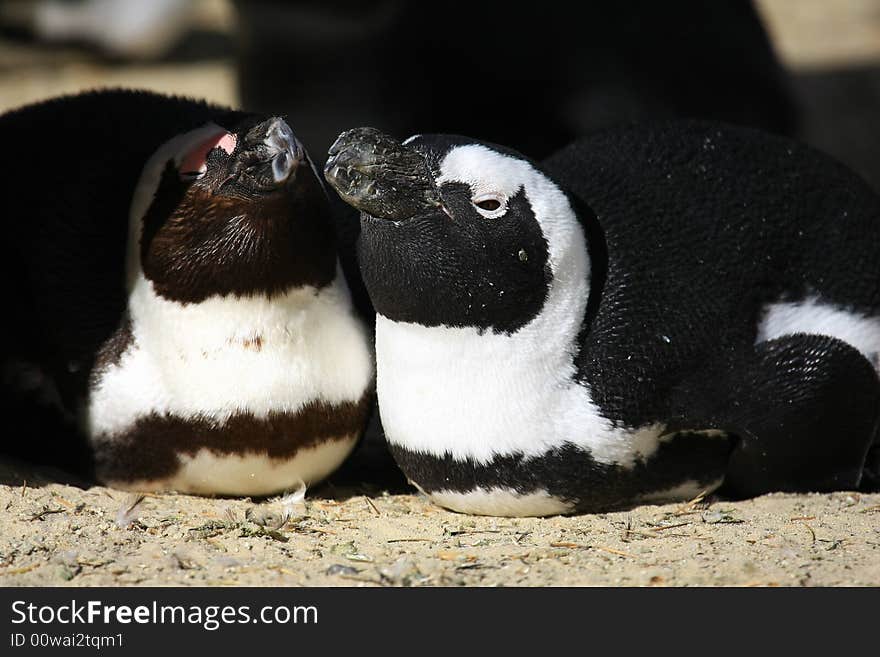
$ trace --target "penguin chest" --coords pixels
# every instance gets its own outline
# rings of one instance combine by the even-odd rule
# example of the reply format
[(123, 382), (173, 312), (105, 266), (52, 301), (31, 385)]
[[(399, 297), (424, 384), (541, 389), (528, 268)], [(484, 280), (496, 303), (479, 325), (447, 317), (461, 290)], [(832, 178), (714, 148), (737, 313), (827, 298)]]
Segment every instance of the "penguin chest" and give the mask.
[(316, 482), (331, 473), (351, 451), (366, 421), (373, 374), (369, 347), (361, 327), (348, 312), (329, 313), (313, 308), (303, 315), (265, 306), (238, 308), (235, 314), (239, 321), (229, 322), (229, 308), (194, 315), (192, 307), (176, 318), (134, 317), (125, 346), (111, 340), (94, 373), (84, 425), (94, 448), (99, 479), (116, 487), (143, 490), (177, 490), (182, 492), (261, 495)]
[(528, 336), (491, 335), (468, 329), (420, 326), (392, 321), (379, 315), (376, 330), (377, 391), (384, 430), (396, 459), (411, 480), (440, 504), (463, 512), (498, 515), (545, 515), (570, 511), (574, 500), (589, 493), (593, 465), (603, 472), (629, 473), (659, 450), (664, 438), (664, 427), (658, 424), (634, 429), (620, 427), (604, 416), (592, 401), (589, 388), (576, 382), (570, 357), (564, 350), (541, 352)]

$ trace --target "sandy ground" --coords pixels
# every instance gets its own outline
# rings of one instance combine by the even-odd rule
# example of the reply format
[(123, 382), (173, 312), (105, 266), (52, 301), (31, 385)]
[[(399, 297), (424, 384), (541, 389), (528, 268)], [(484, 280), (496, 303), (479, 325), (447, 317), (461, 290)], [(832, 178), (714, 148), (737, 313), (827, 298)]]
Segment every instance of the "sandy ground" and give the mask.
[(711, 500), (661, 506), (643, 506), (626, 512), (541, 519), (474, 518), (441, 510), (418, 495), (324, 486), (303, 501), (218, 499), (173, 495), (139, 497), (100, 487), (83, 488), (57, 483), (57, 475), (8, 464), (0, 467), (0, 480), (11, 483), (0, 487), (0, 585), (255, 585), (435, 586), (634, 585), (656, 586), (705, 585), (761, 586), (880, 585), (880, 494), (770, 495), (739, 503)]
[[(390, 493), (363, 484), (352, 487), (326, 485), (308, 493), (304, 501), (258, 501), (167, 495), (139, 498), (101, 487), (81, 487), (65, 483), (62, 475), (13, 463), (0, 463), (0, 585), (587, 585), (880, 585), (880, 496), (844, 492), (827, 495), (772, 495), (737, 503), (709, 499), (688, 504), (640, 507), (627, 512), (549, 519), (498, 519), (462, 516), (442, 510), (398, 485)], [(204, 97), (231, 105), (237, 102), (233, 66), (228, 58), (119, 66), (68, 50), (41, 51), (19, 43), (0, 41), (0, 110), (61, 93), (99, 86), (135, 86)], [(880, 61), (880, 3), (875, 0), (840, 0), (828, 19), (827, 1), (762, 0), (760, 4), (787, 64), (810, 69)], [(222, 27), (229, 18), (211, 1), (206, 20)]]

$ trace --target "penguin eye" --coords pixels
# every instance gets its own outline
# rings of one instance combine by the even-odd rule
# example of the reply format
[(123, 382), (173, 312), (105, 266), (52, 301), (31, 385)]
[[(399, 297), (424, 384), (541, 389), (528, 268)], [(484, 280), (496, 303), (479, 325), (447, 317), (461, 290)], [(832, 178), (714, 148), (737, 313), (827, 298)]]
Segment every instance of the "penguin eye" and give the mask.
[(505, 199), (501, 196), (497, 194), (486, 194), (476, 197), (471, 201), (481, 215), (490, 218), (501, 216), (506, 210)]

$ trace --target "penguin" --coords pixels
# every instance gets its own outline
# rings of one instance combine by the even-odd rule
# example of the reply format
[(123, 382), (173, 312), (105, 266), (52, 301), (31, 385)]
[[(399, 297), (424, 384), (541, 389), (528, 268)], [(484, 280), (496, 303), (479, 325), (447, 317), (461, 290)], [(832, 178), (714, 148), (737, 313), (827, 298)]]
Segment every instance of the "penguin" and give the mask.
[[(428, 2), (291, 3), (284, 0), (235, 1), (239, 34), (237, 56), (239, 94), (247, 107), (283, 110), (318, 143), (330, 144), (340, 131), (354, 125), (372, 125), (390, 134), (410, 134), (416, 131), (452, 131), (506, 144), (532, 157), (544, 158), (582, 134), (636, 120), (695, 117), (748, 125), (783, 134), (796, 134), (799, 128), (799, 111), (788, 75), (776, 54), (756, 3), (749, 0), (680, 0), (674, 3), (652, 3), (639, 0), (596, 0), (573, 7), (567, 0), (546, 0), (541, 3), (477, 3), (467, 0), (446, 0), (441, 11)], [(526, 117), (541, 130), (522, 130), (522, 117)], [(528, 47), (511, 47), (511, 35), (525, 43)], [(276, 66), (280, 60), (300, 62), (296, 67)], [(499, 106), (517, 109), (499, 113)]]
[(609, 129), (577, 140), (538, 164), (508, 148), (460, 136), (418, 135), (402, 142), (369, 127), (344, 132), (331, 148), (324, 176), (341, 198), (360, 211), (359, 258), (364, 280), (377, 313), (375, 341), (379, 411), (390, 448), (408, 478), (441, 506), (464, 513), (519, 516), (598, 512), (649, 503), (691, 499), (715, 491), (740, 499), (773, 491), (826, 491), (858, 488), (875, 475), (880, 396), (880, 199), (861, 178), (829, 157), (788, 138), (715, 122), (672, 120)]
[(319, 172), (283, 117), (254, 115), (191, 100), (138, 91), (110, 90), (63, 97), (13, 111), (0, 118), (0, 131), (9, 163), (3, 176), (8, 240), (4, 260), (4, 293), (13, 310), (5, 322), (3, 342), (4, 398), (18, 400), (3, 413), (16, 426), (3, 447), (25, 440), (27, 425), (51, 411), (80, 433), (95, 479), (112, 487), (140, 491), (173, 490), (193, 494), (266, 495), (318, 482), (335, 470), (356, 445), (369, 413), (374, 379), (371, 338), (353, 311), (346, 281), (339, 267), (328, 198)]

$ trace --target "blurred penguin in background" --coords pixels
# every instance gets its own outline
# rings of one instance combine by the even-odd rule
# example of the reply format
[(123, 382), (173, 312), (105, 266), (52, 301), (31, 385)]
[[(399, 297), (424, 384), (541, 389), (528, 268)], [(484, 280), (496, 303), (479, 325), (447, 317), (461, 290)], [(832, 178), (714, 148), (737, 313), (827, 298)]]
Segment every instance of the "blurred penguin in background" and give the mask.
[(16, 27), (47, 43), (77, 44), (89, 47), (111, 57), (133, 60), (154, 59), (166, 55), (184, 36), (190, 27), (195, 7), (192, 0), (41, 0), (31, 1), (13, 0), (0, 4), (0, 19), (5, 27)]
[(371, 125), (396, 135), (437, 132), (477, 135), (486, 140), (506, 144), (538, 160), (577, 137), (606, 127), (638, 120), (679, 117), (709, 118), (790, 135), (796, 131), (796, 113), (785, 75), (754, 6), (747, 0), (644, 2), (640, 1), (573, 3), (551, 0), (540, 4), (448, 1), (439, 6), (402, 0), (307, 0), (298, 2), (236, 1), (239, 27), (239, 84), (244, 107), (287, 112), (315, 151), (352, 125)]
[[(356, 125), (370, 125), (399, 136), (425, 131), (478, 135), (540, 159), (579, 136), (604, 128), (637, 120), (687, 117), (715, 119), (790, 135), (796, 132), (796, 113), (786, 74), (777, 59), (755, 6), (748, 0), (653, 2), (634, 0), (574, 4), (557, 0), (537, 4), (450, 1), (438, 6), (404, 0), (234, 0), (233, 26), (241, 105), (251, 110), (287, 113), (313, 153), (322, 153), (341, 131)], [(0, 2), (0, 25), (18, 26), (45, 43), (77, 44), (121, 60), (156, 60), (178, 53), (207, 3), (190, 0), (37, 0)]]

